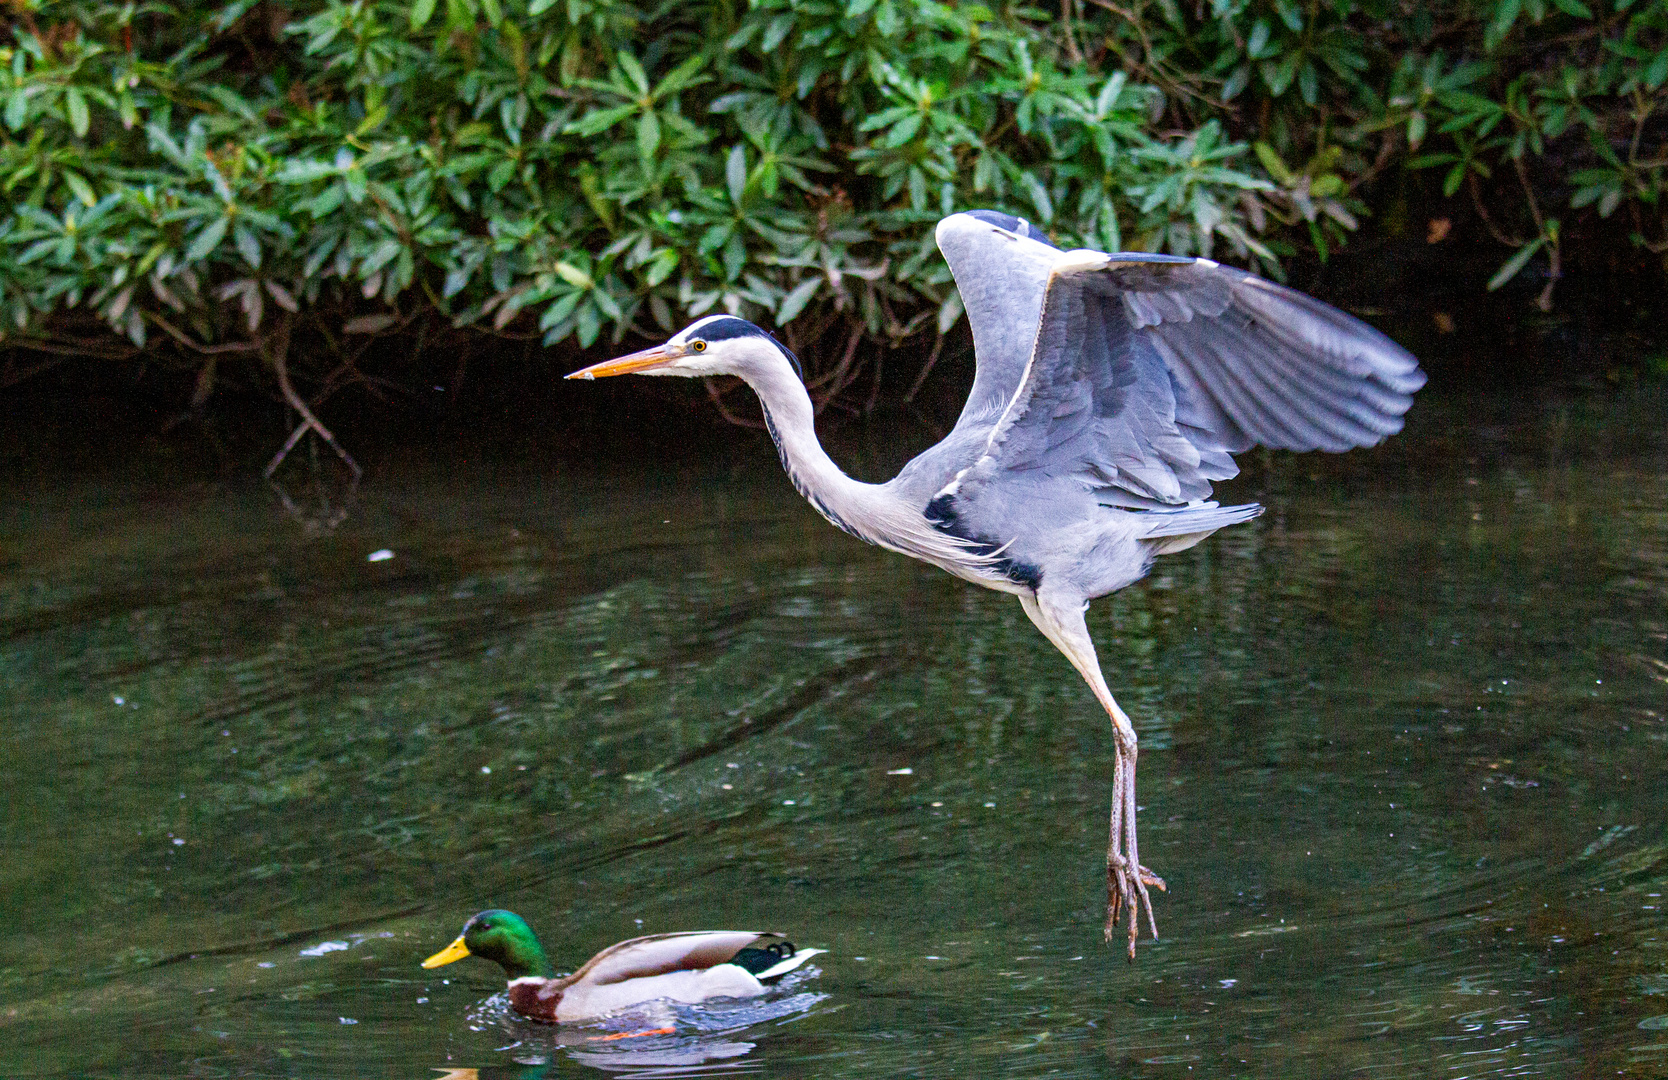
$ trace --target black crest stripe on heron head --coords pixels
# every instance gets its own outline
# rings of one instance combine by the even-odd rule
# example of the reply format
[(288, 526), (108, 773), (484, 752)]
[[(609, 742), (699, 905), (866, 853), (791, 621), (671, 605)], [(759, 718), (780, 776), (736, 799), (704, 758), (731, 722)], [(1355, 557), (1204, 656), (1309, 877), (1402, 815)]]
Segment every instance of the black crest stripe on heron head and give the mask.
[(735, 316), (720, 315), (699, 326), (695, 335), (704, 341), (713, 342), (749, 336), (760, 336), (772, 343), (789, 362), (798, 377), (804, 381), (803, 367), (795, 354), (780, 342), (776, 337), (757, 325)]
[(763, 334), (761, 328), (741, 318), (727, 315), (714, 317), (698, 327), (697, 336), (704, 340), (711, 342)]

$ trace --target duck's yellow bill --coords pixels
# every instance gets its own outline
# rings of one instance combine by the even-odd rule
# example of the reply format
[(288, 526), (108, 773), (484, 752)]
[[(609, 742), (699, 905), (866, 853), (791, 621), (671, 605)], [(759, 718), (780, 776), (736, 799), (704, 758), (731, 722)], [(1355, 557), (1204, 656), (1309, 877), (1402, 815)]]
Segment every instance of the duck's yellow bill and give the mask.
[(621, 357), (595, 364), (567, 375), (566, 379), (592, 379), (622, 375), (647, 370), (684, 356), (685, 348), (667, 343)]
[(444, 949), (429, 957), (422, 962), (421, 966), (426, 969), (430, 969), (457, 961), (471, 954), (464, 941), (464, 937), (461, 935)]

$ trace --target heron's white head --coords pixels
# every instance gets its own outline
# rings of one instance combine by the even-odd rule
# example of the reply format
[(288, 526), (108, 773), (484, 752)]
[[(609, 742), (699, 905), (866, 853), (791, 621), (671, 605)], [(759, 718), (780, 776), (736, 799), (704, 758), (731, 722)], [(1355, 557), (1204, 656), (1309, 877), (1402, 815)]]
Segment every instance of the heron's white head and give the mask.
[(675, 335), (664, 344), (590, 366), (569, 374), (567, 378), (591, 379), (626, 374), (686, 376), (736, 375), (747, 379), (787, 365), (799, 379), (804, 379), (798, 359), (771, 335), (756, 325), (734, 316), (722, 314), (702, 318)]

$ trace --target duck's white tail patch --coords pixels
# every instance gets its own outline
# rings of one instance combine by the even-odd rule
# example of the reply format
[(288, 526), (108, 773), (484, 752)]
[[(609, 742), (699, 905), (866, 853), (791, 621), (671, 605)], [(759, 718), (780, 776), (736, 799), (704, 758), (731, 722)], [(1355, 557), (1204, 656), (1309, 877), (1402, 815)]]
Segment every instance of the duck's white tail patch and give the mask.
[(798, 950), (791, 956), (756, 975), (759, 981), (762, 982), (782, 976), (802, 965), (813, 956), (827, 952), (827, 950), (812, 948), (804, 948)]

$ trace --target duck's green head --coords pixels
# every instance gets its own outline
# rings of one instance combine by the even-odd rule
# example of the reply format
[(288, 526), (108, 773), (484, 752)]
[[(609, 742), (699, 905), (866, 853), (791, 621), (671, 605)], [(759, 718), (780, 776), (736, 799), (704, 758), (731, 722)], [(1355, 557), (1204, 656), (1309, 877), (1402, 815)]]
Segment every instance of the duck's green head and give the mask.
[(552, 977), (554, 971), (536, 935), (522, 918), (508, 911), (494, 909), (478, 913), (466, 923), (460, 936), (446, 948), (422, 962), (423, 968), (435, 968), (471, 955), (495, 961), (501, 965), (509, 979), (531, 976)]

